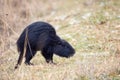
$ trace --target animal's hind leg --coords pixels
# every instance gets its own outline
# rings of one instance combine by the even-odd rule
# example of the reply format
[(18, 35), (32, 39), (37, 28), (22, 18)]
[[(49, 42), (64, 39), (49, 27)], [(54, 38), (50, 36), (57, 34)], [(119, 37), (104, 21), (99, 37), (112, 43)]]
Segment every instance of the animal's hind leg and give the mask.
[(25, 59), (25, 64), (29, 65), (33, 65), (30, 61), (36, 53), (36, 51), (32, 50), (31, 51), (28, 49), (27, 49), (25, 57), (26, 61)]
[(21, 66), (23, 55), (24, 54), (20, 53), (17, 64), (16, 64), (15, 68), (16, 70), (19, 66), (20, 64)]
[(23, 56), (23, 55), (24, 54), (20, 53), (17, 64), (21, 65), (22, 60)]

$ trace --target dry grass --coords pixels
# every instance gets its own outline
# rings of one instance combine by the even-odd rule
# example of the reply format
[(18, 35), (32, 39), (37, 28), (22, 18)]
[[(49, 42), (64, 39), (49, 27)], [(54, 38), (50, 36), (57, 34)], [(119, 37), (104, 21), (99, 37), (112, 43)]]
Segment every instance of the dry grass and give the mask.
[[(120, 5), (120, 1), (118, 0), (19, 0), (1, 0), (0, 3), (0, 80), (120, 80), (120, 13), (120, 8), (119, 10)], [(37, 20), (44, 21), (51, 23), (55, 28), (57, 30), (57, 34), (63, 38), (67, 40), (75, 47), (76, 51), (76, 52), (75, 56), (69, 59), (61, 58), (57, 56), (54, 56), (54, 61), (58, 64), (56, 65), (52, 65), (45, 63), (44, 58), (39, 53), (34, 57), (32, 61), (35, 65), (33, 66), (27, 66), (23, 64), (22, 65), (18, 70), (14, 70), (14, 67), (17, 61), (18, 55), (18, 53), (16, 49), (16, 41), (22, 31), (26, 26), (32, 22), (37, 21)]]

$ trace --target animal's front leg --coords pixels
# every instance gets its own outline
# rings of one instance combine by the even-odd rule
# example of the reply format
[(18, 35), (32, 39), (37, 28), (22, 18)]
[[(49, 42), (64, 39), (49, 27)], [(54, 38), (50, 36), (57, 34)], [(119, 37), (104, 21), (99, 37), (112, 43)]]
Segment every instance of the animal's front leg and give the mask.
[(42, 53), (42, 54), (45, 59), (47, 63), (53, 63), (53, 50), (52, 46), (47, 46), (43, 48)]

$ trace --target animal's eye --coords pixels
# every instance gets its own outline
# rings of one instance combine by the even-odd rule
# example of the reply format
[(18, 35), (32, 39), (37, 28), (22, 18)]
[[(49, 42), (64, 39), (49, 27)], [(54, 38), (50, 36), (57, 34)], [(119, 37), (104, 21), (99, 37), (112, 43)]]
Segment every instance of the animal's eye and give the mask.
[(58, 45), (61, 45), (63, 43), (59, 42), (58, 41)]

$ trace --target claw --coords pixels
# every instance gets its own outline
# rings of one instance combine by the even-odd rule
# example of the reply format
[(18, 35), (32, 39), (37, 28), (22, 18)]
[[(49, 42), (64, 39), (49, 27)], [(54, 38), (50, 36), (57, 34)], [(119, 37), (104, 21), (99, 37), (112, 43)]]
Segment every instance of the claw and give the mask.
[(33, 63), (29, 62), (25, 62), (26, 65), (35, 65)]

